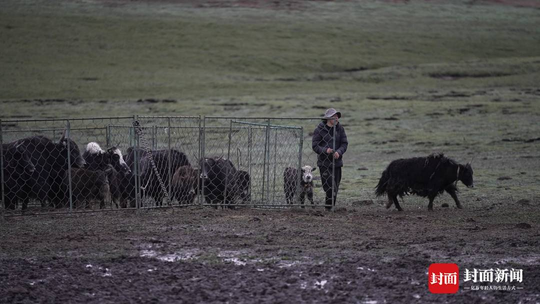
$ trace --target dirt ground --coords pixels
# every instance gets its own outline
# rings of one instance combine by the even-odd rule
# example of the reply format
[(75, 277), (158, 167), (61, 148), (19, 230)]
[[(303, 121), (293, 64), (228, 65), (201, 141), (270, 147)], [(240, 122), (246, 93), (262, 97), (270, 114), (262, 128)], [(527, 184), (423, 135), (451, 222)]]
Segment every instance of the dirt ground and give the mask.
[[(538, 158), (531, 147), (520, 151), (518, 147), (513, 150), (491, 151), (476, 161), (480, 168), (497, 167), (490, 176), (479, 174), (485, 187), (475, 193), (463, 191), (463, 209), (442, 208), (439, 200), (433, 212), (427, 212), (427, 199), (418, 205), (406, 198), (403, 212), (385, 209), (383, 201), (356, 201), (331, 213), (320, 209), (254, 209), (220, 210), (198, 207), (179, 209), (135, 210), (31, 216), (0, 217), (0, 303), (317, 303), (540, 303), (540, 198), (527, 195), (536, 192)], [(304, 9), (308, 1), (282, 1), (104, 0), (96, 0), (107, 6), (120, 6), (135, 2), (175, 3), (197, 7), (242, 7), (272, 9)], [(428, 268), (433, 263), (456, 263), (459, 268), (459, 291), (455, 294), (430, 294), (428, 287)], [(523, 270), (522, 282), (465, 282), (465, 270)], [(540, 2), (531, 0), (473, 0), (470, 5), (483, 4), (538, 7)], [(394, 158), (399, 142), (382, 153), (376, 149), (362, 155), (362, 165), (373, 159)], [(526, 136), (511, 129), (495, 142), (520, 142), (536, 136), (532, 127)], [(520, 116), (512, 116), (513, 107), (503, 108), (515, 123), (529, 123)], [(471, 290), (477, 287), (504, 287), (516, 290)], [(367, 186), (360, 183), (348, 186), (354, 190)], [(443, 112), (435, 111), (427, 115), (438, 117)], [(530, 108), (515, 108), (525, 114)], [(409, 2), (387, 0), (398, 5)], [(516, 200), (510, 196), (515, 193), (521, 195)], [(417, 142), (428, 147), (433, 143)], [(367, 118), (382, 121), (388, 118)], [(514, 172), (523, 172), (516, 179)]]
[[(186, 302), (213, 303), (217, 302), (326, 303), (538, 303), (540, 299), (540, 234), (537, 201), (522, 201), (515, 203), (473, 204), (464, 209), (438, 207), (432, 212), (411, 206), (404, 212), (384, 209), (382, 200), (371, 205), (342, 208), (333, 213), (317, 209), (271, 210), (250, 209), (216, 210), (212, 208), (164, 209), (47, 216), (6, 217), (0, 224), (0, 302), (5, 303), (157, 303)], [(456, 263), (460, 268), (460, 288), (457, 294), (431, 294), (428, 289), (428, 268), (431, 263)], [(463, 282), (466, 269), (523, 269), (523, 281), (508, 283), (481, 283)], [(503, 291), (469, 289), (473, 286), (514, 286), (517, 290)]]

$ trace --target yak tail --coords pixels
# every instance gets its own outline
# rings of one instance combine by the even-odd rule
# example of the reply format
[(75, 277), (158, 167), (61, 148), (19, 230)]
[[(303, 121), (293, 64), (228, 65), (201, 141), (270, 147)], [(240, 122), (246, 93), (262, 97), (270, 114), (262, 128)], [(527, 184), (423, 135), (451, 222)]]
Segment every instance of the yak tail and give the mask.
[(382, 175), (376, 187), (375, 188), (375, 192), (376, 196), (380, 196), (384, 195), (387, 191), (387, 185), (390, 179), (389, 174), (387, 170), (385, 170), (382, 174)]

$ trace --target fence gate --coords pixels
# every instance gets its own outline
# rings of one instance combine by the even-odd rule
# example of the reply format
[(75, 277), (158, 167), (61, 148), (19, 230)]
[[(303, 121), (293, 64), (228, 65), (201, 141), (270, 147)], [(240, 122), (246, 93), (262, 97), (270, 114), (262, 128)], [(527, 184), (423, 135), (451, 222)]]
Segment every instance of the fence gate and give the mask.
[[(196, 202), (195, 196), (197, 184), (195, 179), (175, 179), (179, 172), (184, 172), (188, 168), (196, 168), (201, 157), (201, 120), (199, 116), (183, 117), (169, 117), (137, 116), (128, 128), (133, 137), (128, 154), (129, 164), (132, 169), (135, 188), (135, 200), (130, 205), (139, 208), (148, 208), (191, 205)], [(125, 133), (121, 128), (117, 130), (120, 134)], [(190, 184), (184, 187), (185, 182)]]
[[(263, 206), (285, 206), (283, 179), (284, 169), (288, 167), (299, 168), (301, 162), (303, 129), (299, 127), (274, 125), (269, 123), (257, 123), (234, 120), (220, 120), (218, 121), (205, 121), (204, 131), (203, 152), (206, 158), (217, 159), (227, 159), (233, 164), (232, 168), (216, 165), (209, 168), (211, 177), (202, 181), (202, 193), (203, 205), (216, 203), (211, 200), (212, 194), (207, 192), (223, 192), (222, 198), (224, 202), (236, 205)], [(234, 175), (223, 170), (234, 171)]]

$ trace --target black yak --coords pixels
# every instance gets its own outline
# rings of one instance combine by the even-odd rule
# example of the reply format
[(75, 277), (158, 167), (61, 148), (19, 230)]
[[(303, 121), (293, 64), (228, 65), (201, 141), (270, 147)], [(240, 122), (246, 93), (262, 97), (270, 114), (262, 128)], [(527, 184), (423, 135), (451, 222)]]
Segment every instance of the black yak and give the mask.
[(434, 198), (445, 191), (451, 195), (455, 202), (457, 207), (461, 209), (462, 206), (457, 196), (457, 180), (461, 181), (468, 187), (473, 187), (473, 170), (470, 164), (462, 165), (446, 157), (442, 154), (433, 154), (426, 157), (418, 157), (406, 159), (400, 159), (392, 161), (383, 173), (379, 181), (375, 192), (377, 196), (388, 195), (388, 199), (387, 208), (394, 204), (399, 211), (403, 210), (399, 204), (397, 196), (403, 197), (404, 195), (413, 194), (429, 198), (428, 210), (432, 211)]
[(140, 178), (140, 186), (146, 196), (154, 199), (157, 206), (161, 206), (162, 202), (166, 195), (162, 188), (153, 166), (150, 158), (150, 154), (154, 164), (162, 181), (165, 184), (167, 192), (169, 189), (168, 185), (172, 183), (173, 176), (177, 169), (183, 166), (191, 166), (187, 157), (184, 153), (174, 149), (168, 150), (147, 150), (140, 148), (130, 147), (127, 149), (126, 164), (135, 172), (135, 154), (137, 154), (138, 164), (139, 165), (138, 174)]
[[(287, 204), (292, 204), (294, 196), (298, 194), (302, 205), (304, 204), (306, 193), (308, 198), (312, 205), (314, 204), (313, 197), (313, 177), (312, 172), (317, 169), (310, 166), (303, 166), (300, 172), (297, 168), (288, 167), (285, 169), (283, 174), (284, 178), (284, 190)], [(297, 186), (299, 181), (300, 183), (299, 190)]]
[(7, 144), (8, 148), (14, 146), (20, 147), (30, 155), (30, 160), (36, 168), (29, 179), (25, 181), (21, 191), (24, 195), (16, 199), (22, 201), (22, 210), (26, 209), (30, 199), (35, 199), (41, 202), (44, 207), (48, 201), (51, 206), (59, 207), (64, 206), (67, 196), (63, 189), (63, 178), (69, 167), (76, 168), (83, 168), (86, 164), (77, 145), (73, 140), (66, 137), (66, 132), (64, 132), (60, 140), (56, 142), (44, 136), (33, 136), (17, 140), (11, 143)]
[(135, 186), (127, 184), (131, 181), (134, 182), (130, 168), (124, 160), (121, 150), (117, 147), (112, 147), (104, 151), (97, 142), (89, 142), (83, 155), (83, 157), (87, 164), (86, 169), (94, 171), (106, 171), (108, 179), (113, 202), (118, 206), (127, 206), (128, 202), (134, 200), (134, 194), (132, 197), (131, 193)]
[(2, 182), (4, 186), (4, 190), (3, 197), (0, 193), (0, 198), (4, 203), (5, 209), (16, 209), (18, 200), (24, 198), (26, 194), (24, 187), (26, 182), (31, 178), (35, 170), (35, 167), (31, 160), (31, 156), (29, 152), (22, 148), (21, 144), (9, 146), (6, 144), (2, 144), (2, 162), (3, 178)]
[(188, 204), (192, 204), (195, 198), (197, 193), (200, 186), (200, 174), (199, 170), (194, 168), (190, 166), (180, 166), (176, 171), (173, 176), (172, 183), (172, 199), (178, 200), (179, 204), (183, 205)]
[(206, 203), (217, 208), (219, 204), (223, 207), (227, 206), (227, 207), (232, 208), (231, 204), (233, 204), (238, 197), (239, 193), (237, 186), (237, 181), (238, 171), (230, 160), (219, 157), (214, 158), (205, 158), (200, 160), (200, 170), (203, 193)]
[(75, 168), (71, 168), (71, 179), (70, 181), (68, 172), (65, 173), (64, 180), (64, 185), (66, 193), (68, 192), (70, 183), (72, 187), (73, 208), (78, 208), (82, 207), (86, 208), (90, 208), (93, 201), (98, 201), (100, 209), (103, 209), (106, 205), (110, 205), (112, 201), (110, 183), (109, 178), (110, 174), (110, 170), (114, 170), (111, 166), (107, 171)]
[(235, 186), (233, 187), (234, 199), (240, 199), (241, 203), (245, 204), (251, 201), (251, 181), (250, 174), (247, 172), (242, 170), (238, 170), (234, 177), (234, 182)]
[(119, 172), (129, 173), (131, 172), (129, 167), (124, 160), (122, 153), (120, 149), (116, 147), (112, 147), (106, 150), (102, 150), (100, 146), (95, 142), (91, 142), (87, 144), (85, 152), (83, 153), (83, 157), (87, 164), (86, 168), (90, 170), (106, 170), (108, 165), (112, 165), (118, 173)]

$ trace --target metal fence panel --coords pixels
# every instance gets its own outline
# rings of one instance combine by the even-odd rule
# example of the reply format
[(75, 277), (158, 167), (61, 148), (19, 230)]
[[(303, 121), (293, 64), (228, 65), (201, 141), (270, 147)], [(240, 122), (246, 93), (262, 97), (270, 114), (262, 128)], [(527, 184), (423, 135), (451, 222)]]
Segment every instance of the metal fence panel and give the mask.
[[(3, 167), (4, 183), (5, 187), (2, 195), (3, 205), (7, 213), (14, 213), (23, 211), (42, 212), (61, 212), (66, 210), (87, 210), (97, 208), (112, 208), (112, 201), (110, 185), (110, 172), (94, 173), (82, 168), (84, 163), (82, 155), (86, 149), (86, 145), (90, 142), (94, 142), (104, 149), (112, 148), (114, 144), (108, 126), (112, 124), (117, 124), (123, 121), (129, 122), (132, 118), (122, 117), (104, 118), (59, 120), (14, 120), (2, 121), (2, 142), (4, 151), (15, 151), (21, 147), (33, 169), (18, 173), (18, 168)], [(116, 146), (122, 151), (122, 143), (118, 142)], [(2, 161), (8, 160), (3, 156)], [(25, 164), (20, 160), (18, 164)]]
[(251, 179), (251, 200), (249, 204), (254, 205), (277, 206), (285, 206), (283, 178), (283, 173), (287, 167), (297, 168), (299, 164), (301, 152), (300, 146), (303, 129), (302, 128), (236, 121), (232, 121), (233, 130), (231, 138), (231, 147), (230, 156), (238, 165), (237, 169), (242, 170), (248, 173)]
[(140, 116), (136, 118), (140, 125), (140, 131), (136, 137), (137, 148), (138, 170), (137, 176), (140, 183), (140, 194), (141, 200), (139, 206), (143, 208), (148, 208), (164, 206), (172, 206), (191, 205), (196, 203), (196, 197), (198, 174), (194, 169), (198, 166), (201, 146), (200, 117), (164, 117)]
[[(291, 118), (281, 117), (277, 118), (261, 117), (227, 117), (211, 116), (209, 117), (205, 117), (206, 124), (217, 126), (226, 127), (227, 123), (231, 120), (249, 122), (262, 124), (266, 124), (301, 127), (303, 130), (301, 138), (302, 150), (300, 167), (306, 166), (310, 166), (313, 168), (317, 168), (317, 161), (318, 155), (312, 150), (312, 138), (314, 131), (322, 121), (321, 118), (305, 117), (307, 118)], [(317, 169), (313, 172), (314, 182), (313, 193), (315, 205), (317, 206), (321, 206), (325, 204), (325, 193), (319, 169)], [(283, 193), (283, 189), (275, 192), (276, 198)], [(336, 185), (329, 185), (330, 188)], [(279, 189), (278, 185), (275, 189)]]
[[(224, 204), (250, 206), (281, 207), (300, 204), (298, 194), (291, 205), (287, 205), (285, 171), (291, 169), (299, 170), (305, 165), (317, 167), (317, 154), (311, 149), (311, 135), (321, 119), (309, 118), (281, 118), (185, 117), (134, 116), (121, 117), (78, 119), (0, 120), (0, 141), (3, 145), (0, 154), (2, 188), (0, 197), (4, 214), (87, 211), (132, 208), (152, 208), (166, 206), (209, 205), (218, 206)], [(217, 181), (204, 178), (207, 159), (221, 159), (223, 170), (218, 172), (221, 190), (207, 186)], [(323, 206), (326, 201), (319, 174), (315, 173), (314, 201), (316, 206)], [(88, 146), (92, 151), (101, 151), (106, 162), (104, 166), (86, 151)], [(300, 183), (299, 177), (294, 182), (298, 192)], [(88, 164), (83, 169), (81, 162), (82, 156)]]

